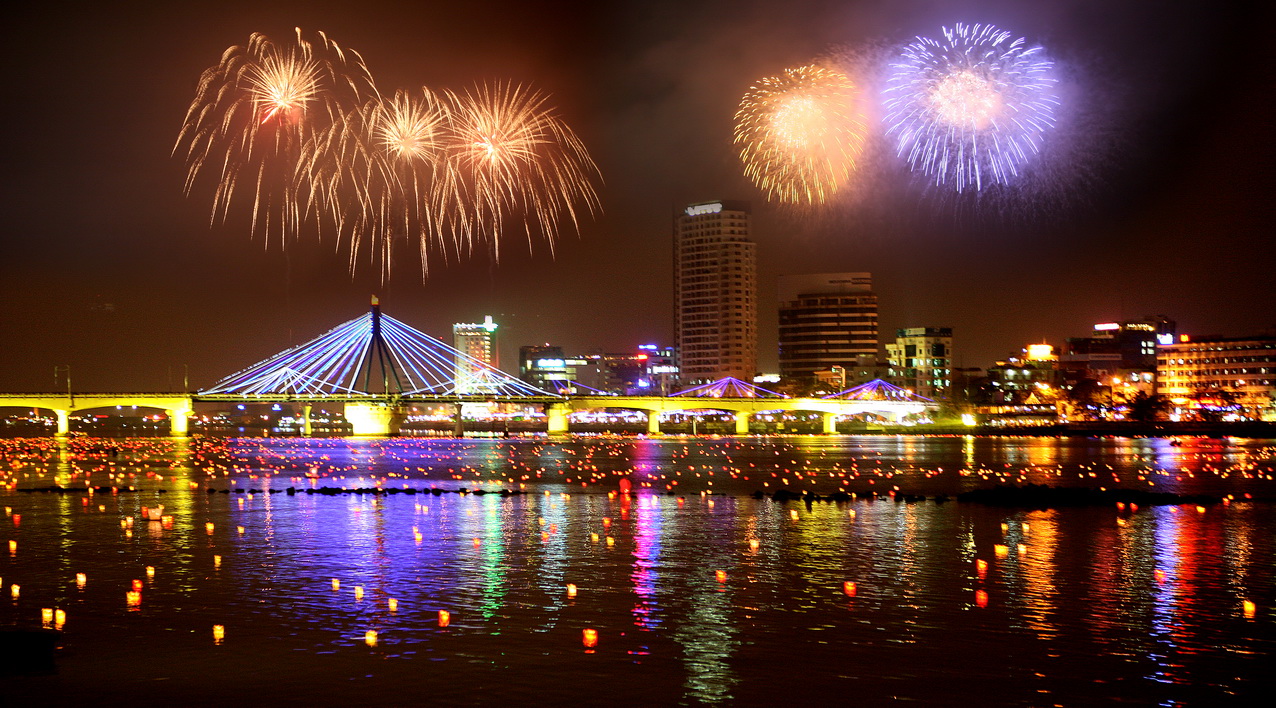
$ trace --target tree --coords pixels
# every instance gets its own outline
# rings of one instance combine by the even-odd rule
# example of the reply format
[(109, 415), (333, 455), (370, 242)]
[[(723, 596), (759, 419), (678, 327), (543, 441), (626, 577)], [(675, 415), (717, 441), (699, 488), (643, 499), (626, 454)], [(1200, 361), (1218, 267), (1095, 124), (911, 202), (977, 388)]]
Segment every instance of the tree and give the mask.
[(1158, 394), (1150, 395), (1146, 392), (1140, 391), (1128, 402), (1129, 410), (1129, 418), (1134, 421), (1146, 423), (1162, 419), (1170, 406), (1170, 402), (1165, 396)]

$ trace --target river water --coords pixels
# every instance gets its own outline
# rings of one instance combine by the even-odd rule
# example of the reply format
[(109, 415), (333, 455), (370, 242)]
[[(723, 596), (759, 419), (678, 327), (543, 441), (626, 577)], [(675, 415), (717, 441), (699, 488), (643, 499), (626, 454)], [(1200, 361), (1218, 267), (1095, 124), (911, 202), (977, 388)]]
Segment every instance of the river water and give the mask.
[[(1247, 705), (1267, 695), (1276, 658), (1276, 514), (1276, 440), (1011, 438), (894, 436), (442, 440), (438, 439), (0, 439), (0, 491), (8, 553), (0, 545), (0, 625), (39, 628), (45, 608), (65, 612), (55, 675), (0, 677), (9, 705), (157, 705), (680, 704), (884, 704), (905, 700), (930, 705)], [(1221, 503), (1034, 510), (932, 500), (937, 495), (1025, 482), (1214, 495)], [(857, 493), (845, 502), (778, 502), (751, 494), (778, 490)], [(895, 491), (932, 497), (908, 502), (863, 493)], [(162, 504), (159, 522), (142, 516)], [(75, 493), (40, 492), (55, 484)]]

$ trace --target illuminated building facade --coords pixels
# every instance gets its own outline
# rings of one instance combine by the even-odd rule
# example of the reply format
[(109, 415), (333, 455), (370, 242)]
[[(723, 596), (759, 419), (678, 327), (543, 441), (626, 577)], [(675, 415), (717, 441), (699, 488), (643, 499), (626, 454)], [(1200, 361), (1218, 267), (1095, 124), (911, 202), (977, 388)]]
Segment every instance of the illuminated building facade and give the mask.
[(574, 394), (665, 395), (676, 391), (677, 370), (673, 363), (673, 350), (652, 345), (641, 345), (635, 353), (594, 353), (579, 355), (564, 355), (562, 347), (546, 345), (520, 347), (520, 379), (546, 391)]
[(455, 360), (455, 379), (458, 393), (476, 393), (482, 391), (482, 382), (487, 378), (484, 374), (484, 365), (493, 368), (499, 367), (496, 339), (497, 325), (490, 316), (486, 316), (483, 323), (457, 323), (453, 325), (453, 347), (467, 357), (457, 356)]
[(1174, 341), (1175, 322), (1163, 316), (1155, 316), (1131, 321), (1094, 324), (1094, 331), (1090, 336), (1068, 338), (1060, 362), (1064, 369), (1086, 371), (1092, 377), (1101, 380), (1126, 373), (1155, 373), (1157, 366), (1157, 345)]
[(916, 327), (897, 330), (895, 342), (886, 344), (890, 380), (897, 385), (906, 388), (919, 395), (936, 400), (946, 400), (951, 397), (953, 364), (952, 357), (952, 329), (945, 327)]
[(861, 368), (867, 357), (875, 361), (878, 350), (878, 324), (877, 297), (872, 291), (871, 273), (859, 272), (780, 276), (779, 281), (779, 364), (782, 377), (808, 380), (829, 378), (829, 374)]
[(1276, 333), (1243, 337), (1181, 337), (1180, 341), (1161, 346), (1158, 353), (1158, 385), (1157, 392), (1169, 398), (1179, 407), (1203, 405), (1201, 400), (1212, 394), (1215, 400), (1207, 404), (1223, 409), (1232, 408), (1248, 417), (1273, 417), (1273, 396), (1276, 391)]
[(748, 381), (757, 373), (757, 342), (756, 265), (755, 244), (749, 240), (751, 213), (746, 202), (717, 201), (689, 205), (676, 218), (674, 226), (674, 321), (675, 345), (682, 384), (704, 383), (729, 376)]

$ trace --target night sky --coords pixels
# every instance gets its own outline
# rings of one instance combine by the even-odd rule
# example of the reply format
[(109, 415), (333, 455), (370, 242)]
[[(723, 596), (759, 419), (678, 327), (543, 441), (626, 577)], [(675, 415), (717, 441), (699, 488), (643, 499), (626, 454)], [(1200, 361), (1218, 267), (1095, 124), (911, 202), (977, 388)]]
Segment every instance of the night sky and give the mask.
[[(0, 391), (54, 390), (53, 366), (70, 364), (76, 390), (133, 391), (181, 387), (184, 368), (197, 388), (365, 312), (370, 294), (380, 294), (386, 313), (448, 341), (452, 322), (498, 319), (503, 369), (516, 371), (518, 345), (549, 342), (573, 351), (629, 351), (641, 343), (672, 343), (671, 219), (681, 204), (722, 198), (751, 200), (759, 259), (760, 365), (775, 371), (775, 282), (780, 274), (870, 270), (879, 296), (882, 339), (905, 326), (952, 326), (959, 365), (984, 367), (1031, 342), (1083, 335), (1097, 322), (1161, 313), (1178, 321), (1181, 333), (1244, 335), (1276, 327), (1274, 216), (1272, 18), (1242, 2), (1129, 0), (688, 2), (658, 0), (640, 3), (467, 2), (463, 3), (170, 3), (157, 11), (148, 3), (29, 3), (5, 16), (4, 220), (0, 230)], [(426, 283), (406, 256), (385, 285), (370, 266), (352, 276), (331, 241), (303, 240), (284, 249), (250, 237), (243, 209), (225, 223), (209, 224), (210, 184), (183, 195), (184, 164), (169, 155), (201, 72), (255, 30), (285, 40), (296, 25), (361, 53), (382, 92), (417, 87), (464, 89), (478, 81), (513, 80), (544, 90), (601, 168), (603, 213), (549, 246), (509, 240), (498, 263), (481, 256), (459, 263), (433, 263)], [(1058, 63), (1068, 104), (1058, 135), (1024, 188), (958, 199), (911, 179), (887, 153), (867, 162), (855, 192), (819, 210), (772, 207), (743, 175), (731, 141), (732, 113), (752, 80), (819, 57), (863, 57), (958, 21), (992, 23), (1044, 46)]]

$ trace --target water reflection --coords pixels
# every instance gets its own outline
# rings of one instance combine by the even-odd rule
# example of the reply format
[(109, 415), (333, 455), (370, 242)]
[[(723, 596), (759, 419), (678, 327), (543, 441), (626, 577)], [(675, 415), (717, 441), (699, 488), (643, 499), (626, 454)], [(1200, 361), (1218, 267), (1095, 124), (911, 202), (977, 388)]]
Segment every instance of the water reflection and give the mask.
[[(536, 442), (408, 441), (236, 441), (231, 449), (203, 443), (69, 440), (8, 448), (9, 485), (103, 485), (94, 494), (5, 491), (5, 527), (17, 551), (0, 559), (2, 582), (21, 586), (20, 598), (0, 604), (0, 622), (38, 625), (42, 608), (65, 609), (69, 643), (59, 689), (88, 697), (109, 656), (155, 683), (166, 669), (142, 657), (160, 653), (191, 674), (218, 673), (227, 648), (255, 664), (296, 667), (323, 655), (345, 677), (388, 676), (387, 683), (447, 702), (471, 680), (519, 685), (528, 702), (570, 702), (582, 695), (635, 695), (651, 702), (780, 702), (797, 675), (809, 700), (836, 703), (853, 690), (942, 704), (937, 688), (992, 675), (978, 690), (992, 703), (1038, 694), (1071, 705), (1128, 697), (1210, 703), (1255, 693), (1276, 654), (1275, 603), (1276, 523), (1266, 503), (1023, 511), (890, 497), (807, 503), (708, 492), (710, 488), (750, 492), (766, 480), (788, 479), (823, 493), (849, 485), (912, 488), (996, 478), (1091, 474), (1162, 487), (1164, 476), (1148, 473), (1166, 455), (1193, 474), (1190, 484), (1263, 494), (1272, 459), (1260, 444), (1216, 442), (1166, 451), (1147, 441), (1064, 443), (966, 438), (901, 440), (810, 438), (784, 440)], [(140, 509), (158, 504), (172, 524), (145, 522)], [(594, 654), (582, 651), (582, 628), (600, 633)], [(124, 602), (134, 579), (144, 584), (137, 607)], [(324, 693), (303, 690), (287, 699), (323, 703)], [(461, 487), (522, 493), (429, 493)], [(460, 682), (442, 680), (435, 664), (445, 664)], [(211, 641), (212, 624), (227, 628), (221, 645)], [(1255, 603), (1256, 617), (1241, 615), (1244, 600)], [(363, 643), (368, 630), (379, 633), (375, 649)], [(440, 627), (438, 610), (451, 611), (451, 625)], [(618, 493), (632, 479), (637, 495)]]

